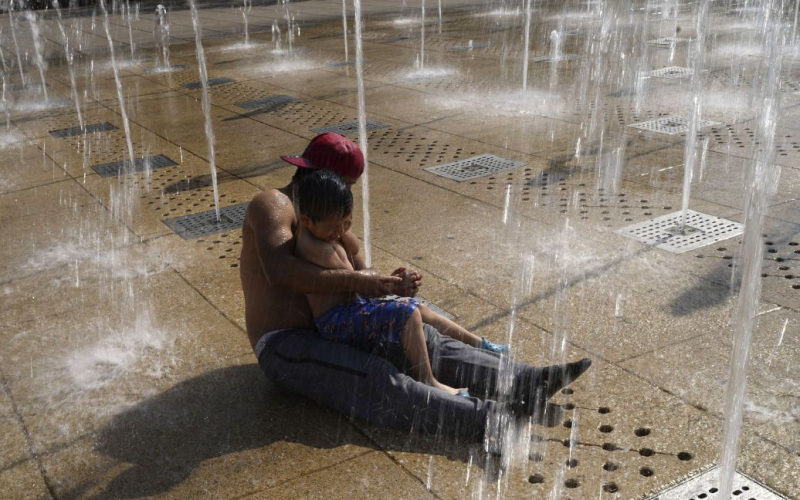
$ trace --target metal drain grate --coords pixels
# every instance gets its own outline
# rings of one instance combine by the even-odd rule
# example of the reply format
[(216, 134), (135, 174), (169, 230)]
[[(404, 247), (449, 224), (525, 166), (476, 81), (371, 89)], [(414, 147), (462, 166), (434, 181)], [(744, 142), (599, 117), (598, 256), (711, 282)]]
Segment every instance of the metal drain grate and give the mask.
[(490, 43), (482, 42), (471, 42), (464, 45), (456, 45), (449, 47), (449, 50), (458, 51), (469, 51), (475, 49), (481, 49), (490, 47), (491, 45)]
[[(707, 498), (715, 498), (719, 488), (719, 466), (714, 466), (713, 468), (666, 489), (647, 498), (647, 500), (697, 500)], [(784, 500), (789, 499), (775, 492), (766, 486), (739, 472), (735, 472), (731, 499)]]
[[(234, 79), (226, 77), (221, 77), (217, 78), (213, 78), (208, 80), (208, 86), (221, 85), (219, 84), (231, 83), (235, 81)], [(194, 90), (202, 88), (202, 82), (198, 81), (196, 82), (185, 83), (181, 85), (188, 89)]]
[[(353, 66), (355, 65), (355, 61), (344, 61), (340, 62), (334, 63), (328, 65), (327, 67), (330, 68), (340, 68), (344, 67)], [(365, 62), (364, 60), (362, 64), (366, 64), (366, 60)]]
[(648, 44), (664, 46), (671, 46), (672, 44), (685, 43), (693, 40), (687, 38), (667, 37), (655, 39), (647, 41)]
[(181, 64), (173, 65), (169, 67), (158, 67), (149, 69), (143, 73), (147, 75), (154, 74), (167, 73), (186, 69), (188, 66)]
[(617, 230), (615, 233), (676, 254), (682, 253), (699, 248), (742, 234), (743, 230), (743, 224), (721, 218), (689, 210), (687, 214), (685, 231), (681, 234), (680, 229), (682, 218), (682, 212), (676, 212)]
[[(455, 316), (440, 308), (429, 301), (421, 297), (418, 296), (413, 298), (418, 301), (420, 304), (424, 305), (436, 313), (451, 320), (456, 320)], [(389, 295), (384, 297), (384, 299), (394, 300), (402, 298), (396, 295)]]
[(300, 102), (300, 99), (285, 95), (273, 95), (271, 96), (248, 101), (238, 102), (234, 105), (238, 107), (246, 109), (259, 109), (265, 111), (269, 111), (281, 108), (285, 105), (296, 102)]
[(406, 35), (394, 36), (387, 38), (388, 43), (389, 42), (397, 42), (401, 41), (414, 40), (418, 38), (419, 38), (419, 36), (414, 34), (415, 35)]
[(647, 76), (659, 78), (681, 78), (687, 76), (691, 76), (693, 72), (691, 68), (672, 66), (650, 71)]
[[(672, 135), (689, 131), (689, 124), (686, 118), (679, 116), (667, 116), (652, 120), (643, 122), (635, 123), (628, 125), (631, 127), (653, 132), (663, 133)], [(698, 130), (711, 126), (720, 125), (718, 122), (709, 121), (705, 120), (701, 120)]]
[(532, 57), (530, 60), (537, 63), (544, 62), (555, 62), (571, 60), (581, 59), (582, 56), (577, 54), (563, 54), (556, 58), (552, 58), (551, 56), (540, 56)]
[[(358, 134), (358, 121), (352, 121), (333, 125), (320, 127), (311, 129), (311, 131), (316, 133), (333, 132), (343, 135), (354, 134)], [(389, 125), (384, 123), (366, 120), (366, 131), (371, 131), (389, 127)]]
[(220, 221), (217, 221), (215, 210), (170, 219), (163, 221), (167, 226), (184, 239), (190, 239), (233, 230), (242, 227), (245, 214), (249, 202), (227, 207), (220, 209)]
[(28, 90), (36, 88), (36, 89), (40, 89), (44, 87), (49, 87), (49, 85), (38, 82), (34, 82), (32, 83), (28, 83), (24, 85), (18, 85), (10, 86), (7, 90), (13, 91), (17, 91)]
[(488, 176), (498, 172), (518, 168), (525, 165), (525, 162), (516, 161), (503, 158), (489, 154), (485, 154), (437, 166), (423, 169), (436, 175), (461, 182), (467, 180)]
[(102, 177), (109, 177), (116, 176), (122, 173), (132, 173), (141, 172), (147, 169), (153, 170), (177, 165), (178, 164), (165, 155), (159, 154), (150, 156), (143, 158), (136, 158), (133, 169), (125, 169), (131, 163), (128, 161), (120, 161), (97, 165), (91, 168)]
[(107, 122), (97, 123), (86, 125), (83, 129), (79, 126), (49, 131), (52, 136), (59, 138), (71, 137), (83, 134), (84, 132), (89, 133), (93, 133), (105, 131), (117, 130), (117, 127)]

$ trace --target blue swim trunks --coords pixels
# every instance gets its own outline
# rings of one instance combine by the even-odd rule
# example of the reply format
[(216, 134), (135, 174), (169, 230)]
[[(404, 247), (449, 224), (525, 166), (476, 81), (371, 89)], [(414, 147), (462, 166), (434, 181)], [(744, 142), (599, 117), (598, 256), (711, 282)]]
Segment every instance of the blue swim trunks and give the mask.
[(399, 344), (403, 328), (413, 312), (420, 304), (412, 298), (384, 299), (368, 299), (357, 297), (351, 301), (345, 302), (329, 309), (317, 318), (315, 322), (319, 334), (322, 338), (343, 343), (364, 350), (371, 351), (389, 344)]

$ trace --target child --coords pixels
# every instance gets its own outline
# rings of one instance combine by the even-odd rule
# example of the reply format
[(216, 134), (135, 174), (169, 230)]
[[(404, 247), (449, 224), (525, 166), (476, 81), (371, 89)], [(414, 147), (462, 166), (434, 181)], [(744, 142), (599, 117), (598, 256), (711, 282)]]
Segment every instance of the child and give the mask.
[[(456, 389), (438, 382), (433, 375), (423, 331), (423, 323), (430, 324), (442, 333), (467, 344), (495, 352), (507, 352), (508, 346), (494, 344), (473, 334), (446, 318), (435, 313), (412, 298), (389, 299), (369, 299), (342, 293), (336, 294), (309, 294), (308, 298), (320, 336), (327, 339), (342, 342), (367, 351), (382, 349), (391, 344), (400, 344), (412, 368), (412, 375), (416, 380), (456, 395), (469, 396), (467, 389)], [(316, 170), (303, 178), (298, 189), (300, 222), (297, 234), (296, 252), (299, 257), (326, 269), (360, 270), (365, 267), (359, 252), (359, 241), (349, 230), (351, 225), (353, 200), (348, 186), (338, 175), (328, 170)]]

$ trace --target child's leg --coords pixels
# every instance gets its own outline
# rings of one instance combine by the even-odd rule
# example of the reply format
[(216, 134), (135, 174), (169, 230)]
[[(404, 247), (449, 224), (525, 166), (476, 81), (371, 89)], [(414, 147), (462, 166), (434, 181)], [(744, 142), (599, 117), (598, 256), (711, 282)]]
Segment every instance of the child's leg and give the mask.
[(434, 312), (425, 306), (421, 304), (418, 307), (423, 322), (432, 326), (441, 333), (469, 345), (480, 348), (482, 339), (454, 322)]
[(427, 349), (426, 339), (423, 330), (422, 316), (420, 310), (416, 308), (407, 321), (400, 336), (400, 340), (406, 356), (410, 364), (413, 378), (418, 381), (446, 391), (454, 395), (460, 391), (465, 389), (455, 389), (449, 386), (439, 383), (435, 378), (433, 374)]

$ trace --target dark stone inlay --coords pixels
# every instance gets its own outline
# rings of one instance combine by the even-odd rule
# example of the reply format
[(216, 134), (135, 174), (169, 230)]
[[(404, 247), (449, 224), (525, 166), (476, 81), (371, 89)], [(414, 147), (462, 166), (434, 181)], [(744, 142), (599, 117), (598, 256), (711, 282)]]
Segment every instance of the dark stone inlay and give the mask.
[[(310, 130), (318, 134), (328, 132), (334, 132), (342, 135), (357, 134), (359, 127), (357, 119), (356, 121), (347, 122), (334, 125), (319, 127)], [(372, 131), (388, 127), (390, 125), (370, 120), (366, 120), (366, 131)]]
[(220, 209), (220, 220), (217, 222), (215, 210), (169, 219), (162, 222), (184, 239), (190, 239), (228, 231), (240, 228), (242, 227), (244, 218), (249, 202), (227, 207)]
[(184, 70), (188, 67), (182, 64), (176, 64), (169, 67), (158, 67), (152, 68), (144, 72), (145, 75), (158, 74), (164, 74)]
[[(226, 77), (220, 77), (216, 78), (208, 79), (208, 86), (220, 85), (221, 84), (231, 83), (235, 81), (234, 79)], [(202, 82), (198, 81), (199, 82), (195, 82), (185, 83), (181, 85), (188, 89), (194, 90), (202, 88)]]
[(169, 167), (177, 165), (177, 163), (165, 155), (159, 154), (150, 156), (143, 158), (137, 158), (132, 169), (129, 161), (120, 161), (97, 165), (91, 168), (102, 177), (110, 177), (119, 175), (123, 173), (136, 173), (144, 171), (149, 167), (152, 170)]
[(247, 101), (245, 101), (235, 103), (236, 106), (245, 109), (258, 109), (262, 111), (271, 111), (276, 110), (290, 103), (300, 102), (300, 99), (285, 95), (274, 95)]
[(83, 134), (84, 132), (89, 133), (94, 133), (106, 131), (117, 130), (117, 127), (112, 124), (107, 122), (97, 123), (85, 125), (83, 129), (79, 126), (49, 131), (52, 136), (59, 138), (71, 137)]

